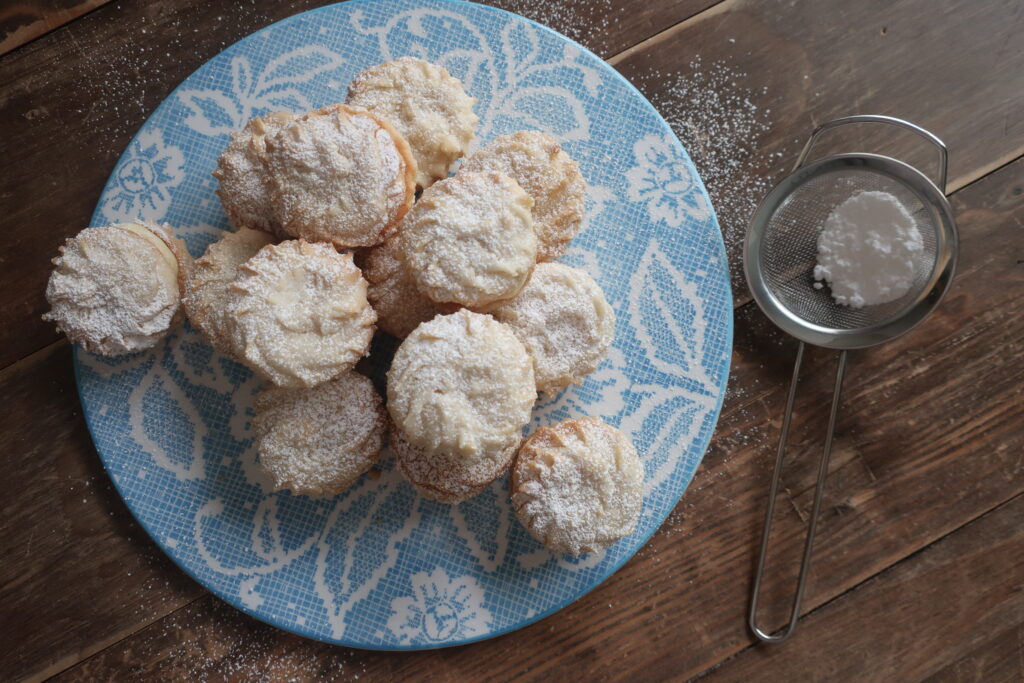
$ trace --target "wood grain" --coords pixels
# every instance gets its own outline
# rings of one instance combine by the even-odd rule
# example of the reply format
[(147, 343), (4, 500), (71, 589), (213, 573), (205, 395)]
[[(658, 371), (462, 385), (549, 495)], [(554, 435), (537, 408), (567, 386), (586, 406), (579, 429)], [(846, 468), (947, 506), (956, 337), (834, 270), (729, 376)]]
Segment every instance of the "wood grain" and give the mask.
[(602, 57), (611, 57), (676, 24), (685, 20), (718, 3), (723, 0), (660, 0), (656, 2), (645, 2), (637, 0), (561, 0), (557, 2), (546, 0), (487, 0), (482, 2), (524, 16), (556, 30), (584, 45)]
[(65, 24), (110, 1), (111, 0), (21, 0), (0, 8), (0, 56), (5, 54)]
[[(0, 271), (0, 285), (7, 295), (0, 309), (0, 369), (58, 339), (54, 328), (38, 318), (47, 309), (43, 295), (51, 260), (61, 242), (86, 227), (106, 179), (134, 133), (160, 102), (192, 71), (234, 42), (275, 21), (327, 2), (320, 0), (246, 3), (195, 3), (188, 0), (164, 0), (158, 3), (107, 4), (63, 29), (5, 57), (0, 64), (0, 199), (0, 252), (5, 266)], [(714, 0), (675, 0), (658, 4), (637, 0), (574, 1), (565, 5), (538, 0), (507, 0), (501, 3), (576, 36), (606, 56), (630, 46), (652, 31), (671, 26)], [(587, 31), (607, 21), (608, 30)]]
[[(750, 300), (742, 274), (742, 243), (748, 219), (766, 191), (790, 171), (805, 140), (817, 124), (851, 114), (885, 114), (907, 119), (937, 134), (950, 147), (949, 189), (957, 189), (1024, 153), (1024, 4), (1013, 0), (902, 2), (800, 3), (798, 11), (789, 0), (729, 0), (610, 60), (662, 109), (687, 147), (710, 190), (726, 239), (737, 304)], [(874, 150), (908, 161), (934, 176), (937, 152), (908, 132), (864, 125), (830, 135), (814, 154)]]
[[(800, 637), (782, 647), (759, 647), (748, 649), (713, 672), (707, 681), (764, 680), (840, 681), (923, 680), (933, 675), (937, 680), (1024, 681), (1024, 644), (1019, 640), (1024, 598), (1024, 495), (1010, 501), (804, 618)], [(998, 656), (979, 658), (973, 654), (992, 645), (998, 646)]]
[[(906, 680), (1010, 682), (1024, 678), (1020, 617), (1024, 604), (1024, 587), (1019, 579), (1024, 568), (1024, 497), (1018, 497), (919, 552), (808, 616), (802, 626), (807, 634), (783, 647), (749, 649), (715, 669), (706, 680), (758, 680), (845, 681)], [(254, 671), (305, 682), (330, 678), (389, 680), (398, 672), (412, 680), (456, 678), (460, 671), (446, 666), (447, 676), (438, 676), (437, 661), (421, 662), (415, 670), (396, 670), (390, 655), (355, 651), (303, 640), (250, 619), (209, 595), (66, 673), (60, 680), (102, 680), (119, 674), (165, 680), (242, 679)], [(410, 656), (419, 659), (441, 659), (432, 654)], [(879, 643), (878, 633), (892, 636)]]
[[(925, 679), (929, 683), (940, 683), (948, 681), (965, 681), (992, 683), (1009, 683), (1024, 680), (1024, 626), (1018, 618), (1007, 620), (1014, 624), (1001, 633), (977, 646), (969, 652), (931, 676)], [(1011, 590), (1021, 592), (1020, 584)]]
[[(343, 677), (529, 678), (679, 678), (698, 674), (739, 653), (737, 661), (756, 656), (743, 623), (772, 452), (794, 347), (749, 304), (738, 309), (731, 390), (712, 446), (688, 492), (662, 529), (626, 567), (570, 608), (521, 631), (479, 645), (435, 652), (387, 655), (319, 645), (273, 629), (234, 612), (187, 579), (140, 533), (101, 470), (78, 411), (67, 348), (39, 319), (48, 260), (61, 240), (83, 228), (106, 177), (138, 125), (184, 76), (229, 43), (276, 19), (318, 3), (197, 4), (173, 0), (152, 4), (108, 5), (0, 59), (0, 282), (6, 295), (0, 311), (0, 378), (0, 460), (10, 481), (0, 537), (6, 560), (0, 564), (0, 678), (44, 677), (103, 651), (67, 673), (70, 678), (178, 677), (253, 678), (264, 672), (307, 679)], [(731, 192), (783, 176), (810, 126), (833, 116), (868, 110), (904, 116), (933, 129), (951, 144), (956, 207), (963, 238), (960, 273), (949, 298), (927, 324), (894, 344), (857, 354), (851, 367), (805, 613), (814, 610), (791, 644), (800, 645), (815, 619), (853, 618), (876, 603), (853, 598), (961, 534), (955, 529), (1001, 505), (977, 524), (1018, 509), (1022, 478), (1022, 325), (1024, 160), (968, 184), (1020, 155), (1024, 139), (1021, 4), (1014, 2), (792, 3), (728, 0), (612, 60), (697, 136), (690, 153), (716, 144), (716, 118), (680, 95), (679, 82), (720, 74), (716, 100), (733, 107), (746, 96), (757, 109), (750, 139), (734, 149), (739, 169), (720, 186)], [(810, 353), (776, 532), (765, 609), (769, 623), (780, 624), (805, 521), (831, 381), (832, 355)], [(710, 3), (615, 1), (548, 21), (563, 32), (613, 18), (585, 41), (609, 56)], [(1020, 613), (1003, 624), (986, 624), (928, 671), (938, 680), (1020, 678)], [(861, 133), (869, 145), (925, 163), (905, 140)], [(922, 570), (921, 602), (952, 585)], [(890, 631), (878, 628), (862, 636), (868, 650), (887, 647)], [(552, 11), (539, 0), (523, 13), (544, 20)], [(1015, 541), (996, 527), (986, 536), (994, 547)], [(976, 574), (987, 588), (995, 557)], [(729, 223), (726, 237), (735, 255), (736, 231)], [(920, 637), (930, 644), (940, 637), (922, 630)], [(822, 151), (850, 147), (844, 138)]]
[[(111, 647), (68, 675), (83, 678), (105, 678), (128, 666), (149, 674), (183, 675), (198, 672), (252, 674), (267, 662), (282, 661), (299, 678), (312, 678), (320, 671), (350, 670), (375, 679), (430, 674), (443, 680), (468, 677), (521, 678), (683, 678), (701, 673), (752, 644), (744, 624), (750, 578), (793, 343), (771, 329), (753, 306), (738, 312), (732, 387), (712, 446), (683, 500), (652, 540), (619, 572), (576, 604), (526, 629), (469, 647), (396, 656), (312, 644), (224, 610), (214, 598), (206, 598), (145, 633)], [(1024, 491), (1021, 467), (1024, 369), (1019, 361), (1024, 303), (1016, 294), (1024, 281), (1019, 226), (1023, 220), (1024, 159), (956, 194), (954, 200), (963, 231), (962, 268), (949, 300), (932, 319), (901, 340), (857, 355), (851, 367), (805, 613), (826, 603)], [(831, 354), (810, 353), (773, 550), (776, 558), (796, 557), (824, 419), (825, 398), (830, 390)], [(772, 568), (775, 579), (767, 585), (766, 620), (777, 625), (792, 577)], [(921, 591), (939, 591), (940, 585), (922, 584)], [(870, 631), (880, 641), (888, 637), (884, 631)]]
[(0, 639), (6, 644), (0, 653), (0, 679), (9, 680), (66, 668), (80, 657), (116, 640), (202, 594), (202, 589), (177, 570), (138, 527), (119, 498), (94, 451), (81, 413), (72, 370), (70, 345), (61, 342), (5, 370), (0, 377), (0, 459), (4, 475), (5, 495), (1, 508), (0, 545), (5, 551), (0, 567)]

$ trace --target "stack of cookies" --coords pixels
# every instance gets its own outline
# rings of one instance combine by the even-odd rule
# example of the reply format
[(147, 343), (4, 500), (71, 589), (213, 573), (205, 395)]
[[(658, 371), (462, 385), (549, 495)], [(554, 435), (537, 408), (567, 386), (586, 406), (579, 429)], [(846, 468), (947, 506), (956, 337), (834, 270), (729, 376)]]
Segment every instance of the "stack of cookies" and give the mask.
[[(278, 488), (309, 495), (333, 495), (347, 488), (376, 463), (388, 437), (401, 470), (420, 493), (452, 504), (476, 495), (513, 466), (513, 502), (525, 526), (552, 550), (577, 554), (605, 547), (633, 529), (641, 511), (643, 468), (630, 442), (617, 430), (595, 418), (568, 420), (521, 440), (539, 392), (556, 392), (595, 370), (614, 338), (615, 316), (600, 287), (586, 272), (554, 262), (582, 227), (586, 186), (577, 164), (547, 135), (527, 130), (499, 137), (451, 169), (468, 151), (478, 119), (462, 84), (442, 68), (411, 57), (368, 68), (352, 81), (347, 101), (298, 115), (272, 114), (253, 119), (230, 140), (218, 162), (219, 197), (234, 228), (193, 263), (166, 229), (142, 223), (84, 230), (63, 247), (47, 290), (53, 309), (47, 316), (73, 340), (96, 352), (114, 356), (152, 347), (184, 312), (213, 347), (245, 364), (269, 382), (256, 401), (255, 428), (261, 463)], [(369, 380), (352, 369), (367, 352), (376, 329), (402, 339), (387, 374), (387, 407)]]

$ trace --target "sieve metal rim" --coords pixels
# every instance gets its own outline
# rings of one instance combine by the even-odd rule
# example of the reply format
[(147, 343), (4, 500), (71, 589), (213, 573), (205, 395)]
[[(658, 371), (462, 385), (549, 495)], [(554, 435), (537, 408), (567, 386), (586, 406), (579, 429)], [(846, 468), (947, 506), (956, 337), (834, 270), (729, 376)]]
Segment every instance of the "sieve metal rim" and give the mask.
[[(955, 272), (958, 249), (958, 233), (951, 206), (942, 191), (924, 174), (909, 164), (887, 156), (870, 153), (844, 153), (824, 157), (800, 167), (777, 184), (759, 204), (749, 223), (744, 246), (744, 269), (749, 288), (756, 302), (769, 319), (784, 331), (802, 341), (821, 347), (837, 349), (853, 349), (866, 348), (897, 338), (914, 328), (930, 314), (947, 293)], [(936, 259), (928, 283), (914, 301), (901, 311), (881, 323), (861, 328), (836, 329), (815, 324), (796, 315), (776, 297), (766, 283), (760, 260), (763, 237), (770, 219), (795, 189), (812, 178), (825, 173), (852, 168), (863, 169), (889, 176), (909, 189), (934, 216), (936, 228)]]

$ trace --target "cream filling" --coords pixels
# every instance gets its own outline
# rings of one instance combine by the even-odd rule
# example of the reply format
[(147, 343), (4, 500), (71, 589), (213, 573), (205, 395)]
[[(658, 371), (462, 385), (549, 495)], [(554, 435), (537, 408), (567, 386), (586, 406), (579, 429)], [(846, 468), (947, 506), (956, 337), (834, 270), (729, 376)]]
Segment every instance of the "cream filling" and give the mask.
[(127, 224), (120, 224), (115, 227), (134, 233), (138, 235), (156, 248), (167, 263), (171, 269), (175, 279), (177, 279), (179, 266), (177, 258), (163, 239), (146, 226), (138, 224), (129, 223)]

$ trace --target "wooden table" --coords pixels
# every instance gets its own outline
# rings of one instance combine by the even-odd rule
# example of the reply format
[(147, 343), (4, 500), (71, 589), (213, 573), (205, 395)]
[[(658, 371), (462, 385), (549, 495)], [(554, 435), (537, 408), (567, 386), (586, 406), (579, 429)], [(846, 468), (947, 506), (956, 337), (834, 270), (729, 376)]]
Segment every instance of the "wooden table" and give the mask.
[[(1024, 48), (1024, 4), (1017, 0), (806, 0), (574, 0), (556, 8), (540, 0), (497, 1), (582, 39), (673, 114), (719, 205), (734, 276), (736, 335), (730, 386), (715, 438), (695, 479), (668, 521), (644, 548), (605, 584), (570, 607), (521, 631), (467, 647), (392, 655), (317, 644), (258, 623), (226, 606), (176, 569), (137, 526), (113, 489), (88, 438), (72, 376), (70, 346), (40, 319), (49, 262), (59, 244), (85, 226), (105, 180), (135, 130), (184, 77), (220, 50), (254, 30), (320, 2), (193, 3), (187, 0), (123, 3), (100, 0), (23, 0), (0, 11), (0, 292), (0, 460), (4, 485), (0, 534), (0, 678), (113, 680), (126, 678), (239, 679), (397, 678), (680, 679), (696, 676), (733, 680), (1024, 680)], [(950, 146), (950, 195), (961, 231), (960, 267), (948, 298), (926, 323), (900, 340), (852, 356), (809, 587), (796, 636), (783, 646), (756, 646), (744, 620), (773, 453), (795, 343), (773, 329), (749, 298), (736, 259), (750, 203), (790, 167), (801, 140), (816, 123), (850, 113), (883, 113), (907, 118), (937, 133)], [(776, 525), (776, 552), (764, 608), (768, 624), (781, 625), (811, 497), (815, 462), (826, 416), (834, 355), (810, 350)], [(728, 106), (748, 106), (754, 125), (734, 149), (715, 148), (727, 134), (713, 108), (679, 101), (682, 83), (705, 88)], [(863, 134), (859, 142), (926, 166), (929, 160), (906, 135)]]

